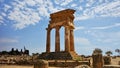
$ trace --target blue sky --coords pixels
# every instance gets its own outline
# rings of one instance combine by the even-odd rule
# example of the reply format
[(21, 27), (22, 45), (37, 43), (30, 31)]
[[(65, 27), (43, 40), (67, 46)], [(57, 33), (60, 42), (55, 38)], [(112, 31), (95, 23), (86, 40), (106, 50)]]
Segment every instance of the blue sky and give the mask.
[[(91, 55), (93, 50), (96, 48), (99, 48), (103, 50), (103, 53), (109, 50), (113, 51), (114, 55), (118, 53), (115, 53), (115, 49), (119, 48), (120, 50), (120, 0), (0, 0), (0, 51), (5, 50), (9, 51), (12, 48), (18, 48), (19, 50), (24, 48), (24, 46), (31, 51), (30, 52), (30, 53), (34, 53), (39, 52), (37, 53), (45, 52), (46, 42), (46, 31), (45, 29), (47, 28), (50, 18), (49, 20), (49, 15), (52, 13), (62, 10), (67, 9), (72, 9), (76, 10), (75, 15), (74, 13), (75, 19), (74, 21), (75, 25), (74, 35), (75, 43), (75, 47), (76, 51), (78, 54)], [(55, 32), (54, 28), (51, 32), (51, 51), (54, 51), (55, 43)], [(61, 43), (61, 50), (64, 50), (64, 28), (63, 26), (60, 30), (61, 34), (60, 32), (61, 39), (60, 41)]]

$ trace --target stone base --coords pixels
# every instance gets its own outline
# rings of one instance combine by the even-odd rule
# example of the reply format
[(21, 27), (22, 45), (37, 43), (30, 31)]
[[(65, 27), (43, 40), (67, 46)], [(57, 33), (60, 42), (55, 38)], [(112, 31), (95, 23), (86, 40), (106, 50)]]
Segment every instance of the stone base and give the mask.
[(120, 65), (104, 65), (103, 68), (120, 68)]
[(44, 53), (40, 54), (39, 59), (52, 60), (71, 60), (77, 58), (79, 56), (74, 52), (66, 52), (62, 51), (64, 52), (56, 52)]

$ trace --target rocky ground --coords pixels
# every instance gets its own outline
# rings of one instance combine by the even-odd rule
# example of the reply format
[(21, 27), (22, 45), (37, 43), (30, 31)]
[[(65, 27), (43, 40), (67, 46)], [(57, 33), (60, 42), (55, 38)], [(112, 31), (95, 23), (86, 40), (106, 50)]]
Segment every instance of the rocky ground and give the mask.
[[(24, 65), (6, 65), (0, 64), (0, 68), (33, 68), (32, 64), (31, 66), (26, 66), (28, 65), (24, 66), (26, 65), (22, 66)], [(115, 57), (111, 57), (111, 65), (117, 65), (118, 67), (118, 63), (120, 65), (119, 63), (120, 59), (120, 57), (116, 57), (115, 59)], [(73, 68), (81, 68), (85, 67), (90, 68), (90, 67), (83, 65), (79, 65), (81, 66), (77, 66)], [(51, 68), (64, 68), (62, 67), (48, 67)], [(72, 68), (70, 67), (65, 67), (68, 68)]]

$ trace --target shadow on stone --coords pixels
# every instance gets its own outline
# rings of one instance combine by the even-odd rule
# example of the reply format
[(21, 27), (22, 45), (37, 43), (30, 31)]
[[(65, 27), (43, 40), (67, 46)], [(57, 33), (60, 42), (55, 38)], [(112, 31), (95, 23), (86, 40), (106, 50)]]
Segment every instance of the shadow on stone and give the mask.
[(38, 60), (34, 62), (34, 68), (48, 68), (49, 66), (47, 61), (43, 60)]

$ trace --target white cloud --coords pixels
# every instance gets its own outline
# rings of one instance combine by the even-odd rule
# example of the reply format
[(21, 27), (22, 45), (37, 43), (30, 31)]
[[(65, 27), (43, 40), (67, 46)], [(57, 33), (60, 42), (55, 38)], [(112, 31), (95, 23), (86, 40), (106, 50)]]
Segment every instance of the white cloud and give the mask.
[(0, 38), (0, 43), (17, 43), (18, 41), (18, 40), (10, 38)]
[[(94, 32), (96, 31), (92, 31), (89, 33), (94, 39), (95, 37), (96, 41), (106, 44), (105, 43), (111, 44), (111, 45), (119, 42), (120, 41), (120, 32), (119, 31), (117, 32), (102, 32), (98, 31)], [(119, 43), (119, 44), (120, 44), (120, 43)]]
[(36, 2), (33, 0), (26, 0), (25, 3), (30, 6), (35, 6)]
[(78, 54), (92, 54), (92, 52), (95, 48), (99, 48), (99, 46), (93, 45), (89, 39), (82, 37), (75, 37), (75, 44), (76, 44), (75, 48), (77, 52), (81, 52)]
[(87, 0), (86, 7), (91, 7), (95, 2), (96, 4), (96, 0)]
[(40, 8), (37, 9), (40, 15), (43, 16), (49, 16), (48, 10), (43, 6), (44, 7)]
[(84, 45), (91, 45), (91, 43), (87, 38), (75, 37), (75, 43), (78, 43)]
[(8, 17), (9, 19), (14, 21), (16, 23), (12, 25), (17, 29), (22, 29), (26, 27), (27, 26), (32, 24), (33, 25), (36, 23), (38, 23), (40, 19), (40, 16), (37, 14), (39, 13), (37, 13), (32, 10), (28, 8), (24, 9), (26, 10), (26, 12), (24, 11), (22, 12), (19, 7), (15, 7), (12, 13), (12, 11), (11, 11)]
[(86, 7), (90, 7), (90, 4), (86, 4)]
[(120, 27), (120, 23), (115, 23), (112, 25), (102, 26), (94, 27), (96, 26), (92, 27), (89, 27), (89, 30), (88, 27), (81, 26), (75, 27), (75, 31), (80, 30), (85, 30), (85, 33), (87, 33), (91, 32), (95, 30), (102, 30), (111, 29), (116, 27)]
[[(117, 16), (115, 15), (119, 16), (120, 16), (120, 15), (118, 15), (119, 12), (120, 14), (120, 1), (116, 1), (116, 2), (107, 3), (106, 5), (106, 3), (93, 8), (94, 9), (92, 9), (95, 14), (98, 14), (102, 16), (102, 15), (107, 16)], [(118, 14), (116, 14), (116, 13), (117, 13)]]
[(4, 24), (3, 19), (2, 15), (1, 17), (0, 15), (0, 25)]
[[(119, 45), (120, 43), (119, 44), (120, 38), (120, 34), (119, 30), (115, 31), (108, 32), (110, 31), (106, 32), (100, 30), (111, 29), (116, 27), (120, 27), (120, 23), (115, 23), (112, 25), (105, 26), (99, 27), (89, 27), (89, 29), (86, 27), (81, 26), (83, 27), (79, 26), (81, 27), (77, 27), (77, 30), (85, 29), (84, 30), (83, 32), (88, 35), (92, 37), (96, 42), (101, 44), (105, 44), (110, 45), (108, 44), (115, 45)], [(77, 39), (77, 41), (78, 41), (78, 40)]]
[[(41, 16), (43, 16), (48, 17), (49, 15), (48, 10), (50, 9), (46, 8), (49, 4), (51, 6), (48, 7), (52, 8), (53, 11), (53, 5), (52, 7), (51, 3), (49, 3), (49, 1), (44, 2), (46, 1), (31, 0), (28, 1), (21, 1), (23, 2), (19, 1), (16, 1), (12, 3), (13, 7), (14, 7), (13, 10), (12, 9), (8, 15), (8, 17), (9, 19), (14, 21), (15, 23), (12, 25), (17, 29), (22, 29), (26, 27), (27, 26), (32, 25), (36, 25), (34, 24), (39, 23), (40, 19), (41, 21)], [(31, 8), (27, 6), (36, 6), (36, 8)]]
[(76, 7), (78, 5), (76, 4), (72, 4), (71, 7)]
[[(77, 13), (76, 17), (77, 19), (75, 20), (85, 20), (90, 18), (99, 17), (120, 17), (120, 1), (118, 0), (119, 1), (106, 2), (101, 4), (97, 4), (96, 6), (89, 5), (89, 3), (85, 4), (87, 5), (87, 4), (92, 7), (86, 8), (85, 7), (82, 13), (78, 15)], [(92, 3), (96, 3), (94, 0)]]
[[(12, 5), (16, 5), (12, 7), (14, 7), (13, 10), (12, 9), (8, 15), (8, 17), (9, 19), (14, 21), (14, 22), (13, 26), (17, 29), (22, 29), (29, 25), (34, 25), (34, 24), (39, 22), (40, 21), (40, 17), (38, 13), (37, 13), (32, 9), (27, 7), (27, 3), (25, 2), (15, 1), (17, 2), (12, 3)], [(30, 5), (33, 6), (33, 4)]]
[(75, 20), (85, 20), (91, 18), (91, 17), (87, 15), (83, 15), (77, 16), (77, 14)]
[(103, 1), (104, 0), (99, 0), (99, 3), (102, 3)]
[(65, 6), (74, 0), (55, 0), (55, 3), (61, 5), (61, 6)]
[(83, 9), (82, 6), (79, 6), (77, 9), (80, 11), (84, 10)]
[(5, 12), (11, 8), (11, 6), (6, 4), (4, 6), (4, 10)]
[(107, 26), (97, 27), (90, 28), (93, 29), (108, 29), (116, 27), (119, 27), (120, 25), (120, 23), (115, 23), (115, 24)]
[(80, 3), (84, 2), (84, 0), (79, 0)]
[(0, 17), (0, 21), (2, 21), (3, 17), (1, 15)]
[[(84, 35), (81, 39), (81, 37), (75, 37), (76, 50), (79, 52), (79, 50), (82, 50), (80, 54), (82, 53), (85, 54), (88, 52), (92, 52), (95, 48), (101, 48), (103, 51), (112, 50), (119, 46), (120, 44), (119, 40), (120, 42), (120, 31), (116, 32), (112, 31), (114, 32), (105, 32), (101, 31), (89, 30), (91, 31), (87, 33), (90, 35), (87, 35), (88, 39), (84, 37)], [(90, 37), (91, 39), (90, 41), (89, 39)]]
[[(16, 0), (13, 2), (12, 3), (12, 10), (8, 11), (10, 12), (8, 15), (8, 19), (12, 20), (13, 21), (14, 21), (13, 27), (15, 27), (17, 29), (22, 29), (30, 25), (36, 25), (34, 24), (39, 23), (40, 20), (42, 20), (42, 17), (47, 17), (48, 18), (50, 13), (53, 12), (58, 11), (58, 8), (54, 8), (53, 3), (52, 5), (51, 1), (47, 0), (40, 0), (42, 1), (38, 0), (31, 0), (27, 1), (29, 0), (25, 1), (27, 0), (23, 1)], [(6, 5), (6, 7), (11, 7), (11, 6)], [(35, 8), (32, 8), (33, 7)]]
[(85, 29), (85, 27), (81, 26), (77, 27), (75, 27), (75, 31)]
[[(14, 0), (10, 2), (12, 4), (10, 5), (6, 4), (5, 3), (3, 8), (5, 12), (8, 11), (8, 13), (6, 15), (2, 13), (0, 13), (1, 15), (9, 17), (6, 19), (12, 20), (14, 24), (12, 25), (17, 29), (22, 29), (30, 25), (34, 25), (44, 18), (45, 17), (49, 18), (49, 14), (55, 12), (59, 10), (62, 10), (66, 8), (66, 7), (68, 8), (67, 4), (68, 5), (70, 4), (72, 5), (68, 7), (70, 8), (75, 7), (75, 9), (79, 10), (76, 12), (79, 12), (75, 14), (75, 20), (85, 20), (90, 18), (99, 17), (109, 16), (120, 17), (120, 4), (119, 6), (120, 1), (116, 1), (108, 2), (97, 4), (94, 5), (95, 2), (96, 4), (96, 0), (88, 0), (86, 1), (82, 0), (78, 1), (81, 3), (88, 2), (84, 4), (88, 4), (91, 6), (88, 8), (86, 8), (85, 5), (79, 5), (78, 3), (74, 3), (73, 0), (55, 0), (54, 3), (58, 4), (57, 5), (57, 6), (52, 3), (54, 2), (50, 0), (26, 0), (28, 1), (24, 0), (20, 1), (21, 0)], [(1, 23), (2, 22), (5, 20), (3, 19), (2, 19)], [(100, 2), (102, 2), (101, 0)], [(3, 17), (1, 18), (5, 18)]]
[(6, 14), (2, 12), (1, 15), (5, 17), (6, 15)]

